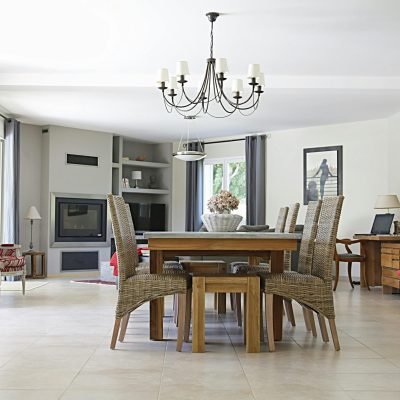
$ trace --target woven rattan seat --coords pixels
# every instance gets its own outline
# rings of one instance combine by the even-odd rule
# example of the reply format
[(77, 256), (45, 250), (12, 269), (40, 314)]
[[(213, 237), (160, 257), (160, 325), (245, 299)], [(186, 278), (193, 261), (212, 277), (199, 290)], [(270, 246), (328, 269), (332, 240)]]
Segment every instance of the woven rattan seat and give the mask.
[[(264, 290), (266, 294), (266, 304), (268, 339), (269, 347), (270, 351), (274, 351), (275, 347), (273, 337), (273, 318), (271, 314), (273, 300), (273, 296), (276, 295), (295, 300), (304, 305), (317, 312), (319, 317), (324, 317), (328, 318), (336, 351), (340, 349), (336, 329), (332, 285), (332, 261), (335, 249), (336, 237), (344, 196), (341, 196), (325, 198), (322, 203), (312, 258), (311, 270), (309, 270), (308, 265), (309, 260), (305, 259), (305, 264), (296, 272), (276, 274), (267, 274), (263, 276), (264, 280)], [(312, 247), (312, 242), (308, 244)]]
[(141, 305), (154, 299), (177, 293), (179, 293), (179, 324), (177, 346), (178, 351), (182, 349), (185, 310), (186, 294), (188, 286), (188, 279), (186, 275), (180, 274), (160, 274), (138, 273), (138, 259), (136, 249), (136, 242), (132, 233), (128, 214), (123, 197), (108, 195), (108, 200), (115, 239), (117, 252), (119, 272), (119, 276), (118, 299), (116, 308), (114, 328), (110, 347), (114, 350), (120, 329), (123, 338), (125, 333), (130, 314), (132, 312)]

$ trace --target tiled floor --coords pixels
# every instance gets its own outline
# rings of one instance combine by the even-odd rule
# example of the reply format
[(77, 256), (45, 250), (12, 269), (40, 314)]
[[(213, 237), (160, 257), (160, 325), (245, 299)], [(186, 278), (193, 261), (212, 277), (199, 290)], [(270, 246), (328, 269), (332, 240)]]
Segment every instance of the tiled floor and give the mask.
[(183, 353), (175, 353), (176, 328), (172, 324), (170, 315), (165, 318), (165, 342), (149, 342), (148, 337), (148, 307), (143, 307), (136, 311), (128, 329), (126, 342), (118, 345), (115, 351), (109, 350), (116, 291), (114, 287), (72, 283), (66, 280), (50, 280), (48, 285), (27, 292), (24, 298), (20, 292), (0, 292), (0, 399), (48, 400), (53, 399), (77, 399), (92, 400), (115, 399), (166, 400), (215, 399), (228, 400), (294, 399), (298, 400), (377, 399), (400, 399), (400, 295), (382, 295), (379, 287), (369, 292), (357, 288), (352, 292), (344, 281), (340, 283), (336, 296), (337, 323), (342, 350), (335, 352), (331, 343), (323, 344), (320, 338), (315, 339), (305, 331), (299, 308), (296, 308), (297, 328), (285, 325), (284, 341), (277, 344), (277, 353), (269, 354), (263, 344), (262, 354), (246, 354), (241, 343), (242, 333), (235, 323), (231, 311), (224, 318), (217, 318), (211, 310), (207, 315), (207, 352), (203, 354), (192, 354), (190, 344), (185, 344)]

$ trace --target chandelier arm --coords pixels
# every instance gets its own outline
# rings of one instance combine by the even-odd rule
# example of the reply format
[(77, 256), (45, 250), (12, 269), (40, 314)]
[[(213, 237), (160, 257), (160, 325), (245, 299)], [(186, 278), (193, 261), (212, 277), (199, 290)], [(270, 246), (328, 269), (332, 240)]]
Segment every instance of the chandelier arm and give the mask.
[(242, 110), (243, 111), (248, 110), (254, 108), (258, 106), (260, 97), (258, 96), (254, 104), (248, 107), (239, 107), (238, 110)]
[[(186, 117), (188, 112), (189, 112), (195, 108), (197, 106), (199, 106), (199, 104), (197, 104), (190, 110), (183, 110), (175, 109), (176, 113), (184, 117)], [(195, 113), (190, 113), (191, 116), (197, 116), (202, 111), (201, 106), (198, 112), (197, 110)]]
[(180, 109), (181, 109), (184, 111), (190, 111), (199, 103), (194, 103), (193, 107), (189, 109), (185, 110), (185, 108), (192, 106), (192, 103), (190, 103), (183, 105), (176, 104), (173, 100), (173, 98), (172, 97), (172, 102), (169, 101), (165, 95), (165, 93), (163, 93), (164, 100), (168, 105), (177, 110)]
[(165, 108), (168, 113), (172, 113), (173, 108), (172, 105), (169, 109), (168, 107), (168, 103), (166, 99), (165, 98), (164, 96), (164, 104)]

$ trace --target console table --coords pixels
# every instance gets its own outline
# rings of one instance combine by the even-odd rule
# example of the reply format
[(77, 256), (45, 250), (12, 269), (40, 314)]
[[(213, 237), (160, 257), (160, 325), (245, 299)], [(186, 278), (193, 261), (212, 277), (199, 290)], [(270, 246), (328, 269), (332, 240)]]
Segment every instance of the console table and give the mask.
[[(30, 256), (31, 260), (31, 274), (26, 276), (28, 278), (38, 279), (47, 277), (46, 258), (46, 253), (41, 251), (37, 251), (32, 250), (24, 252), (23, 251), (23, 256)], [(41, 258), (41, 274), (38, 273), (36, 260), (37, 256)]]
[[(400, 235), (354, 235), (355, 239), (360, 240), (360, 246), (361, 254), (366, 255), (365, 268), (361, 268), (360, 274), (368, 273), (367, 274), (369, 286), (378, 286), (382, 285), (382, 276), (384, 272), (383, 267), (393, 268), (392, 266), (384, 265), (387, 257), (385, 254), (393, 247), (397, 247), (400, 242)], [(386, 284), (390, 281), (388, 279), (384, 279), (384, 293), (391, 293), (394, 286)], [(361, 276), (361, 286), (364, 287), (364, 276)], [(388, 276), (384, 276), (384, 278), (388, 278)]]

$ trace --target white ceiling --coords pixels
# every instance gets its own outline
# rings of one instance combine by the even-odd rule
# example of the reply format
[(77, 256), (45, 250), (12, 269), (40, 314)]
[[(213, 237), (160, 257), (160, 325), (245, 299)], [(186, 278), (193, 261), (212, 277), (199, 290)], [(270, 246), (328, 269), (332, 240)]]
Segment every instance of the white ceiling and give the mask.
[(386, 117), (400, 110), (400, 0), (252, 0), (204, 0), (195, 2), (172, 0), (57, 0), (0, 0), (2, 19), (0, 26), (0, 108), (23, 121), (41, 125), (52, 124), (113, 132), (146, 140), (164, 141), (177, 140), (187, 127), (182, 118), (166, 113), (155, 79), (159, 67), (175, 68), (175, 61), (188, 59), (191, 72), (190, 83), (197, 85), (209, 54), (209, 23), (204, 14), (210, 10), (224, 13), (217, 21), (214, 28), (215, 56), (228, 58), (230, 76), (245, 77), (248, 63), (260, 62), (267, 78), (267, 87), (258, 110), (251, 117), (235, 116), (221, 120), (204, 117), (191, 123), (191, 134), (200, 137), (216, 137)]

